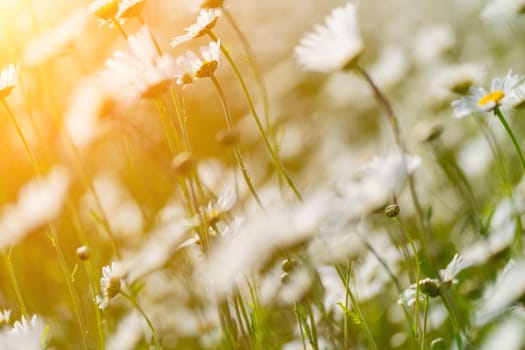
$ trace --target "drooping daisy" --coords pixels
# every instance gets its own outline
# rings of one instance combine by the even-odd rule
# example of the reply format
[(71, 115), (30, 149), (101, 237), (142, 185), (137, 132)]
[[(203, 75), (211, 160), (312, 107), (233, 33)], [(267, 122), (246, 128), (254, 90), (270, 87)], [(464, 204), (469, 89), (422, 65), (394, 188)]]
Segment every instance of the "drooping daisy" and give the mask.
[(9, 96), (15, 86), (16, 86), (18, 74), (17, 70), (18, 70), (16, 66), (12, 64), (8, 64), (10, 65), (0, 73), (0, 99), (3, 99)]
[(202, 9), (195, 23), (185, 28), (186, 33), (180, 36), (175, 37), (171, 40), (170, 45), (171, 47), (175, 47), (180, 44), (188, 41), (205, 35), (214, 28), (219, 18), (222, 14), (222, 10), (218, 8)]
[(117, 262), (112, 262), (111, 266), (108, 265), (103, 267), (102, 271), (103, 275), (100, 280), (102, 296), (96, 296), (96, 302), (101, 310), (104, 310), (112, 299), (117, 296), (120, 291), (121, 287), (122, 271), (121, 267)]
[(364, 49), (364, 45), (359, 30), (356, 13), (356, 8), (351, 2), (341, 7), (335, 8), (332, 12), (325, 20), (324, 25), (317, 25), (313, 31), (304, 36), (294, 50), (295, 56), (298, 62), (304, 69), (309, 70), (328, 73), (350, 68), (355, 62)]
[(490, 112), (496, 108), (507, 109), (514, 107), (518, 102), (515, 90), (523, 83), (525, 78), (521, 75), (513, 74), (511, 69), (503, 78), (494, 78), (489, 91), (483, 88), (474, 86), (469, 89), (470, 94), (452, 102), (452, 106), (454, 110), (454, 116), (458, 119), (474, 113)]
[(106, 61), (107, 71), (103, 74), (103, 78), (108, 85), (112, 87), (118, 95), (125, 96), (132, 99), (139, 98), (155, 98), (164, 93), (174, 79), (176, 68), (175, 59), (167, 54), (159, 55), (156, 47), (148, 28), (144, 26), (139, 29), (137, 34), (128, 37), (129, 50), (115, 52), (114, 56)]
[(145, 0), (123, 0), (120, 4), (119, 10), (117, 16), (119, 18), (127, 18), (140, 17), (142, 11), (147, 1)]

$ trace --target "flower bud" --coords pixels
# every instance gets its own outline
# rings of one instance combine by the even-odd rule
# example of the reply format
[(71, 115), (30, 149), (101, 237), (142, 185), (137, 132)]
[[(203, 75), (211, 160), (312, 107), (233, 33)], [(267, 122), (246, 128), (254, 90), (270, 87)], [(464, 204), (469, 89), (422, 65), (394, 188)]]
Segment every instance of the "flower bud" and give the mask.
[(392, 205), (388, 205), (385, 210), (385, 215), (390, 218), (392, 218), (397, 217), (400, 211), (400, 209), (399, 205), (395, 204), (390, 204)]
[(76, 253), (77, 257), (81, 260), (86, 260), (90, 258), (90, 252), (88, 246), (84, 245), (77, 248)]

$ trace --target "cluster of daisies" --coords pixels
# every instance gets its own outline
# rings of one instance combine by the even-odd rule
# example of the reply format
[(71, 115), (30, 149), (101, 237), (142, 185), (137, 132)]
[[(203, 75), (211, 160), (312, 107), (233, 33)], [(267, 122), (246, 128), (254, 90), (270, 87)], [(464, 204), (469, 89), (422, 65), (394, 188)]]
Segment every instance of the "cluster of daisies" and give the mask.
[[(518, 197), (519, 186), (508, 186), (513, 195), (497, 204), (485, 226), (492, 235), (472, 245), (458, 249), (444, 269), (427, 266), (427, 270), (436, 269), (435, 276), (423, 277), (423, 266), (432, 264), (431, 210), (423, 211), (414, 179), (423, 159), (410, 153), (391, 103), (362, 63), (365, 46), (360, 30), (356, 5), (348, 3), (334, 9), (325, 20), (302, 38), (293, 51), (296, 61), (304, 70), (333, 75), (355, 73), (367, 84), (392, 126), (396, 144), (390, 155), (376, 158), (354, 173), (345, 168), (338, 173), (330, 168), (327, 183), (316, 184), (315, 189), (302, 194), (295, 188), (263, 128), (248, 93), (246, 99), (277, 170), (297, 195), (292, 203), (275, 200), (266, 208), (252, 184), (237, 147), (235, 155), (252, 197), (239, 195), (229, 187), (221, 196), (202, 196), (206, 203), (192, 203), (194, 187), (201, 181), (186, 144), (172, 154), (171, 165), (188, 200), (188, 207), (173, 215), (177, 224), (159, 227), (131, 256), (114, 256), (116, 260), (102, 268), (102, 278), (90, 276), (96, 283), (91, 292), (103, 348), (105, 339), (101, 314), (119, 297), (128, 299), (141, 317), (135, 330), (148, 326), (155, 349), (163, 348), (163, 338), (156, 333), (163, 325), (154, 324), (137, 300), (142, 287), (137, 281), (143, 276), (169, 266), (175, 252), (185, 251), (181, 274), (190, 282), (189, 292), (177, 291), (190, 306), (183, 310), (181, 318), (204, 333), (212, 328), (223, 332), (199, 339), (203, 347), (257, 347), (258, 325), (267, 315), (258, 316), (259, 308), (289, 305), (297, 319), (297, 325), (290, 327), (284, 348), (329, 348), (335, 344), (348, 348), (350, 333), (350, 319), (365, 334), (370, 348), (378, 349), (359, 304), (385, 294), (391, 284), (395, 286), (399, 311), (393, 323), (406, 321), (409, 329), (392, 336), (391, 344), (437, 349), (447, 348), (443, 336), (427, 341), (427, 317), (440, 328), (450, 318), (451, 339), (457, 349), (467, 349), (472, 338), (471, 329), (481, 330), (516, 304), (525, 288), (519, 277), (524, 263), (520, 255), (506, 262), (495, 284), (477, 299), (484, 303), (465, 325), (460, 324), (456, 305), (451, 300), (460, 275), (469, 269), (485, 265), (488, 258), (515, 244), (521, 249), (521, 214), (525, 205)], [(194, 39), (207, 38), (209, 44), (179, 56), (170, 54), (141, 16), (147, 0), (95, 0), (88, 9), (101, 23), (119, 31), (128, 43), (127, 49), (114, 52), (96, 78), (113, 98), (132, 104), (140, 100), (158, 101), (166, 94), (182, 93), (198, 79), (207, 78), (223, 93), (215, 76), (222, 55), (239, 75), (227, 49), (213, 30), (226, 11), (222, 0), (200, 1), (200, 12), (195, 22), (168, 43), (171, 50)], [(0, 248), (4, 249), (20, 241), (27, 232), (52, 223), (62, 210), (72, 178), (67, 170), (56, 168), (45, 177), (35, 165), (36, 180), (21, 191), (18, 201), (4, 210), (0, 225)], [(489, 89), (473, 86), (455, 86), (462, 95), (452, 102), (449, 113), (458, 119), (474, 114), (493, 112), (503, 124), (525, 169), (525, 163), (520, 144), (503, 111), (521, 107), (525, 101), (525, 77), (510, 71), (504, 76), (493, 80)], [(11, 349), (35, 349), (46, 347), (46, 329), (41, 319), (22, 310), (22, 319), (10, 325), (11, 311), (0, 312), (0, 347)], [(17, 84), (20, 67), (12, 64), (0, 73), (0, 101), (14, 123), (30, 157), (34, 158), (8, 103), (8, 98)], [(377, 228), (374, 215), (386, 207), (385, 213), (404, 236), (395, 248), (385, 228)], [(169, 272), (153, 281), (162, 287), (153, 295), (151, 309), (167, 313), (166, 307), (154, 303), (163, 298), (161, 290), (174, 291), (178, 276), (172, 279)], [(415, 224), (404, 226), (398, 203), (406, 184), (410, 192)], [(238, 144), (239, 135), (234, 133), (226, 102), (222, 100), (230, 133), (225, 143)], [(88, 246), (77, 249), (77, 257), (88, 266), (91, 258)], [(128, 20), (137, 20), (141, 27), (129, 36), (122, 25)], [(437, 138), (440, 130), (426, 136), (426, 140)], [(284, 257), (277, 266), (267, 266), (274, 260)], [(311, 302), (312, 290), (319, 295), (319, 300)], [(226, 170), (222, 168), (213, 176), (222, 177)], [(139, 217), (141, 210), (133, 208), (129, 211)], [(313, 287), (316, 282), (322, 287), (322, 294)], [(504, 1), (490, 2), (487, 9)], [(178, 317), (181, 307), (172, 310)], [(77, 315), (81, 330), (84, 321)], [(137, 232), (145, 226), (139, 221)], [(339, 341), (332, 333), (345, 337)], [(522, 11), (516, 5), (511, 11)], [(87, 349), (91, 341), (84, 339)], [(117, 187), (111, 182), (106, 188)]]

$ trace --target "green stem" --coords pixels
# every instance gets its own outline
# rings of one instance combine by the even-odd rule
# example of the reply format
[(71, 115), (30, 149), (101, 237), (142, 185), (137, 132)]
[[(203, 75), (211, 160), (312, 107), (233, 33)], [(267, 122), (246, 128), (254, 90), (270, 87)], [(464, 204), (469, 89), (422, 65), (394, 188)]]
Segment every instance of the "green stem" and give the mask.
[(421, 269), (420, 267), (421, 265), (419, 258), (418, 253), (413, 240), (409, 232), (406, 228), (402, 221), (400, 219), (398, 215), (395, 219), (399, 226), (401, 231), (404, 235), (407, 240), (408, 241), (413, 253), (416, 266), (416, 276), (415, 280), (416, 286), (416, 300), (414, 308), (414, 319), (415, 319), (413, 327), (414, 327), (414, 331), (416, 335), (416, 339), (419, 338), (419, 302), (420, 288), (419, 284)]
[(263, 111), (265, 123), (266, 130), (270, 135), (272, 135), (270, 119), (269, 112), (269, 100), (267, 91), (261, 71), (255, 55), (246, 37), (241, 30), (234, 19), (230, 12), (227, 8), (223, 8), (223, 13), (224, 15), (231, 25), (233, 29), (238, 36), (245, 51), (249, 61), (249, 65), (255, 78), (262, 100)]
[[(371, 331), (365, 319), (361, 310), (358, 302), (351, 290), (350, 283), (350, 275), (351, 265), (350, 263), (345, 277), (344, 275), (345, 289), (346, 295), (350, 300), (352, 304), (352, 308), (355, 312), (360, 321), (361, 327), (365, 333), (369, 343), (370, 349), (377, 350), (377, 346), (374, 339)], [(339, 272), (340, 276), (342, 275), (336, 266), (336, 270)], [(345, 314), (345, 319), (347, 316)]]
[(9, 249), (9, 253), (6, 254), (3, 250), (2, 255), (8, 271), (9, 277), (13, 286), (13, 287), (21, 313), (25, 318), (27, 320), (29, 320), (29, 315), (26, 308), (18, 282), (16, 278), (16, 275), (14, 271), (11, 259), (12, 247)]
[(152, 334), (153, 339), (155, 344), (155, 348), (158, 350), (162, 349), (155, 328), (154, 328), (152, 323), (144, 311), (132, 296), (121, 290), (118, 292), (125, 297), (137, 310), (141, 315), (146, 322)]
[(89, 349), (88, 333), (82, 317), (81, 312), (80, 306), (77, 299), (77, 295), (74, 290), (71, 279), (71, 272), (70, 272), (58, 240), (58, 233), (54, 222), (49, 222), (48, 228), (51, 241), (52, 245), (54, 246), (59, 260), (59, 264), (66, 280), (67, 285), (71, 300), (72, 300), (74, 312), (82, 334), (82, 338), (84, 342), (84, 348)]
[[(372, 90), (375, 97), (379, 104), (384, 110), (390, 122), (396, 143), (402, 154), (404, 164), (406, 169), (406, 162), (404, 157), (407, 152), (407, 148), (404, 142), (399, 125), (399, 121), (395, 114), (389, 101), (379, 88), (365, 69), (358, 65), (356, 65), (356, 69), (365, 79)], [(430, 231), (430, 226), (425, 219), (424, 211), (417, 195), (414, 176), (407, 174), (410, 193), (412, 201), (416, 210), (417, 216), (424, 233), (429, 237), (431, 236)], [(426, 237), (420, 236), (420, 242), (422, 246), (422, 251), (426, 252)]]
[(30, 159), (32, 166), (34, 171), (37, 175), (42, 173), (40, 168), (25, 136), (21, 129), (21, 128), (9, 105), (3, 97), (2, 102), (3, 106), (7, 112), (12, 122), (16, 129), (18, 136), (22, 142), (25, 150)]
[[(99, 335), (100, 349), (105, 350), (105, 343), (104, 332), (102, 326), (102, 319), (100, 309), (95, 301), (93, 304), (94, 307), (97, 325)], [(93, 271), (91, 264), (88, 259), (84, 264), (84, 265), (88, 279), (90, 282), (93, 299), (94, 301), (97, 294), (97, 288), (96, 290), (98, 284)]]
[[(525, 159), (522, 152), (521, 148), (511, 128), (502, 112), (498, 106), (494, 110), (495, 115), (497, 116), (507, 132), (519, 157), (521, 165), (525, 172)], [(516, 225), (517, 225), (514, 239), (517, 253), (521, 256), (523, 254), (522, 231), (520, 214), (516, 213), (517, 218), (516, 221)]]
[(496, 107), (494, 110), (495, 115), (497, 116), (504, 127), (509, 136), (518, 155), (522, 166), (525, 171), (525, 159), (521, 150), (521, 148), (511, 128), (499, 107)]
[(424, 308), (424, 312), (423, 329), (421, 339), (421, 349), (424, 350), (426, 346), (425, 343), (426, 334), (427, 326), (428, 315), (429, 303), (429, 297), (425, 295)]
[(448, 312), (453, 327), (455, 340), (457, 345), (457, 350), (461, 350), (463, 349), (463, 345), (461, 337), (461, 331), (458, 322), (450, 304), (447, 297), (443, 294), (443, 291), (441, 291), (440, 294), (442, 300)]
[[(245, 182), (257, 203), (262, 209), (263, 207), (262, 203), (251, 181), (251, 179), (240, 152), (240, 149), (238, 145), (234, 145), (234, 153)], [(233, 124), (230, 111), (228, 106), (226, 102), (225, 96), (221, 86), (215, 76), (211, 75), (210, 78), (214, 85), (219, 95), (225, 116), (226, 121), (229, 131), (233, 131)]]
[[(265, 145), (279, 171), (284, 178), (288, 185), (292, 190), (297, 198), (302, 201), (302, 197), (292, 180), (288, 174), (278, 155), (272, 146), (256, 110), (252, 99), (245, 82), (237, 66), (227, 49), (221, 44), (221, 51), (227, 59), (240, 83), (249, 107)], [(208, 34), (215, 42), (219, 39), (209, 30)]]

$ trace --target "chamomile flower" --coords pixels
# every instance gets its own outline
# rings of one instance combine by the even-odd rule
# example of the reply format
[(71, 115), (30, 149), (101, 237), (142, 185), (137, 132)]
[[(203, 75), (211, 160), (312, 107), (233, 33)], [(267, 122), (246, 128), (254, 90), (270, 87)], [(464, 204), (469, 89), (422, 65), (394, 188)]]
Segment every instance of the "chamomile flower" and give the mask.
[(128, 18), (139, 17), (143, 9), (146, 4), (146, 0), (123, 0), (120, 4), (119, 10), (117, 16), (119, 18)]
[(515, 91), (524, 82), (524, 76), (513, 74), (510, 69), (507, 74), (502, 78), (494, 78), (489, 91), (483, 88), (474, 86), (469, 89), (470, 94), (452, 102), (452, 106), (454, 110), (454, 116), (458, 119), (474, 113), (490, 112), (496, 108), (509, 109), (520, 103)]
[(102, 271), (103, 275), (100, 281), (102, 293), (102, 296), (96, 296), (96, 302), (101, 310), (104, 310), (108, 305), (111, 300), (118, 295), (121, 289), (121, 280), (123, 275), (121, 267), (119, 263), (112, 262), (111, 266), (108, 265), (103, 267)]
[(119, 10), (119, 0), (96, 0), (90, 4), (89, 7), (90, 12), (101, 19), (103, 21), (109, 21), (115, 18)]
[(0, 99), (3, 99), (9, 96), (15, 86), (16, 86), (18, 74), (17, 70), (18, 70), (16, 66), (12, 64), (8, 64), (10, 65), (0, 73)]
[(300, 65), (305, 69), (320, 72), (328, 73), (350, 68), (355, 62), (364, 49), (364, 45), (360, 33), (357, 20), (356, 8), (353, 4), (349, 3), (341, 7), (335, 8), (332, 12), (326, 19), (324, 25), (317, 25), (313, 31), (304, 36), (294, 50), (295, 56)]
[(129, 50), (115, 52), (114, 56), (106, 61), (106, 65), (108, 69), (103, 76), (106, 83), (113, 88), (118, 94), (132, 98), (155, 98), (163, 93), (173, 81), (176, 70), (175, 59), (167, 54), (159, 55), (156, 47), (148, 28), (144, 26), (134, 35), (128, 37)]
[(202, 37), (214, 28), (219, 18), (222, 14), (222, 10), (218, 8), (210, 8), (201, 10), (198, 17), (196, 22), (185, 29), (186, 33), (180, 36), (175, 37), (171, 40), (170, 45), (171, 47), (175, 47), (180, 44), (186, 42), (195, 38)]
[[(188, 51), (179, 62), (179, 67), (186, 67), (186, 69), (190, 69), (192, 74), (193, 78), (202, 78), (211, 77), (217, 69), (220, 55), (220, 39), (216, 42), (210, 42), (208, 46), (201, 47), (200, 52), (202, 56), (202, 59), (191, 51)], [(187, 74), (190, 73), (187, 71), (183, 73), (179, 72), (178, 82), (187, 84), (192, 81)]]

